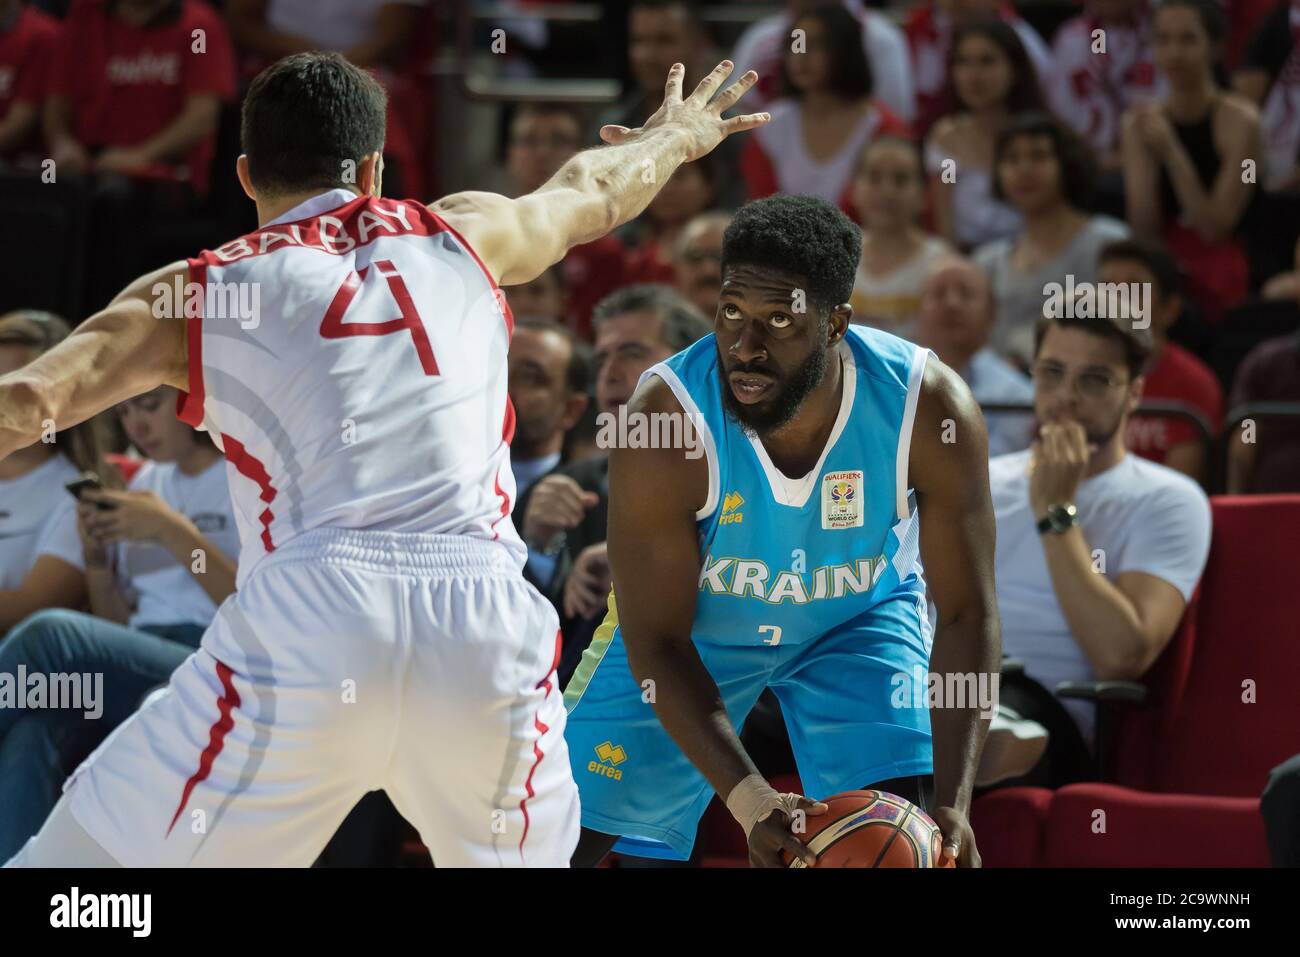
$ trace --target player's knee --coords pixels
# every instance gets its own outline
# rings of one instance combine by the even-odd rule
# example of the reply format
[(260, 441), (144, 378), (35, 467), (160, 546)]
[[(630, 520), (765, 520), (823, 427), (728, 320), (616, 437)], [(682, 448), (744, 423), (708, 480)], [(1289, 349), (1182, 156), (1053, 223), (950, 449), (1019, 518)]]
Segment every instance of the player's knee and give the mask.
[(570, 866), (574, 868), (595, 868), (609, 854), (618, 840), (618, 836), (595, 831), (584, 827), (581, 830), (577, 846), (570, 861)]

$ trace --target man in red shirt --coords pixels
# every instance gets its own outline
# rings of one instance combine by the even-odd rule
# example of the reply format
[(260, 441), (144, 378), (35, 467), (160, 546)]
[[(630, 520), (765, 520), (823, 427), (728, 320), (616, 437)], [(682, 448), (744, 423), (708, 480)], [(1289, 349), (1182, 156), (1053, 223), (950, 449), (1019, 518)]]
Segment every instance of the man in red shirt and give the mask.
[(221, 104), (235, 97), (235, 71), (229, 36), (219, 14), (200, 0), (78, 0), (70, 11), (55, 46), (45, 118), (45, 130), (58, 171), (112, 171), (138, 177), (188, 180), (198, 194), (206, 193)]
[[(1192, 353), (1168, 340), (1168, 332), (1182, 311), (1181, 274), (1176, 262), (1163, 247), (1151, 240), (1133, 238), (1110, 243), (1100, 252), (1099, 283), (1148, 283), (1151, 329), (1155, 342), (1144, 373), (1143, 400), (1181, 401), (1205, 417), (1214, 435), (1220, 430), (1224, 409), (1223, 391), (1213, 372)], [(1187, 420), (1175, 417), (1130, 416), (1125, 442), (1128, 451), (1181, 472), (1203, 482), (1207, 451), (1199, 431)]]
[(0, 160), (18, 159), (28, 154), (34, 158), (39, 147), (39, 114), (46, 92), (51, 51), (58, 30), (57, 21), (32, 6), (26, 6), (19, 0), (0, 0)]

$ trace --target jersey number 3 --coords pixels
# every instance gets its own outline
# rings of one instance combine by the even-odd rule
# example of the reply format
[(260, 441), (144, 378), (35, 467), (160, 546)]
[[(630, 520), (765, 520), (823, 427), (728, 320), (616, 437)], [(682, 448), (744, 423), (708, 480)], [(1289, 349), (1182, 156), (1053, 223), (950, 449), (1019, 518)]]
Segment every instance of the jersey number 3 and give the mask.
[(371, 268), (366, 266), (359, 271), (351, 271), (336, 293), (325, 314), (320, 330), (321, 337), (333, 339), (355, 336), (379, 336), (409, 330), (425, 375), (438, 376), (439, 370), (428, 337), (405, 282), (391, 260), (377, 260), (373, 264), (378, 274), (386, 280), (392, 296), (401, 314), (398, 318), (378, 323), (344, 322), (343, 318)]

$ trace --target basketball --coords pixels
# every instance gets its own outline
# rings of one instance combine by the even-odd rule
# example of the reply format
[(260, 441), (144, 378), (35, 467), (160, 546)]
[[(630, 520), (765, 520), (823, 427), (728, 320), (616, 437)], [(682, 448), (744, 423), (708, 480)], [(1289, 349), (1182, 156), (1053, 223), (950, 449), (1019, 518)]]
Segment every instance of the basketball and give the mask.
[[(873, 790), (850, 790), (823, 799), (830, 809), (825, 814), (805, 816), (803, 833), (796, 832), (796, 836), (818, 854), (815, 867), (838, 868), (928, 868), (953, 865), (941, 865), (942, 834), (938, 826), (921, 808), (894, 794)], [(793, 868), (808, 867), (801, 861), (797, 860), (787, 865)]]

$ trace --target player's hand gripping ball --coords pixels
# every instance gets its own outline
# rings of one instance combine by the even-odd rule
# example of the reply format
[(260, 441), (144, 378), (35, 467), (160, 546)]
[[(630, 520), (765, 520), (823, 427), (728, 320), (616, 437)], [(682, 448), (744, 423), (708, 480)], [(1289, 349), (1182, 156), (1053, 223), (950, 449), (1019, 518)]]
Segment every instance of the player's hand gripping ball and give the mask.
[[(850, 790), (823, 799), (829, 808), (826, 814), (793, 818), (792, 826), (795, 836), (817, 854), (816, 867), (878, 868), (917, 868), (954, 867), (956, 863), (941, 856), (943, 836), (938, 825), (920, 808), (895, 794), (872, 790)], [(782, 852), (782, 859), (789, 867), (802, 868), (810, 866)]]

